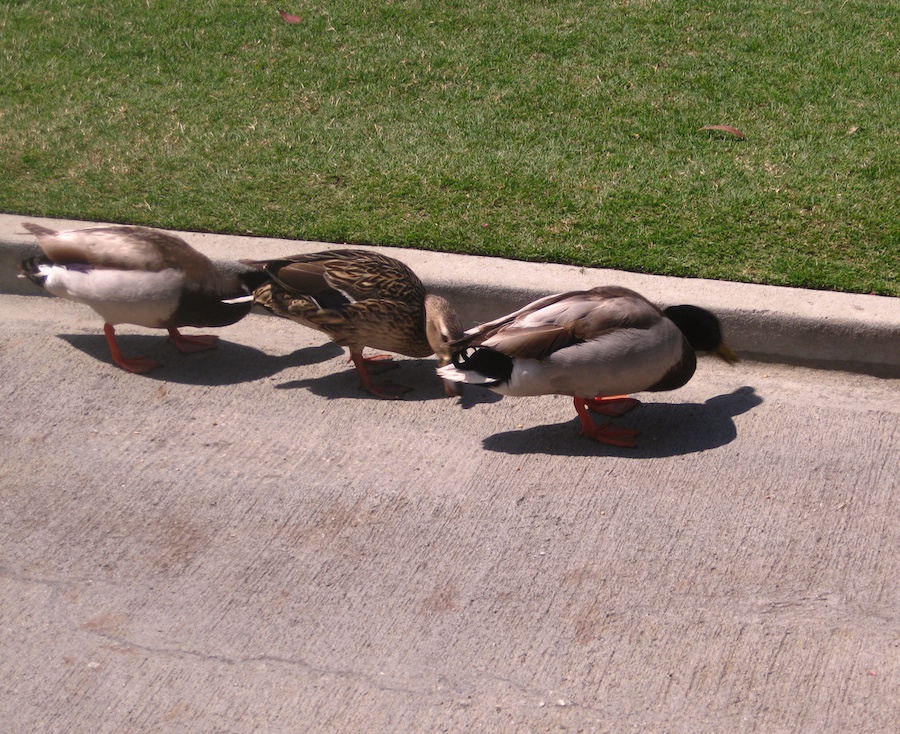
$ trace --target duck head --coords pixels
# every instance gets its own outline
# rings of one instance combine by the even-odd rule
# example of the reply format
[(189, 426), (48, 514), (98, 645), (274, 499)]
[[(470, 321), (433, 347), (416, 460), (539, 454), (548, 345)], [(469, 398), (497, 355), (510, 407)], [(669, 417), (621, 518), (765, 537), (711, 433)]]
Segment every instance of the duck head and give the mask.
[(677, 305), (665, 309), (664, 313), (679, 329), (684, 335), (688, 342), (695, 351), (710, 352), (729, 364), (733, 364), (739, 361), (739, 357), (724, 343), (721, 326), (717, 317), (706, 309), (691, 305)]
[[(449, 343), (464, 336), (459, 317), (447, 300), (442, 297), (432, 294), (427, 294), (425, 300), (425, 324), (426, 338), (438, 361), (438, 366), (442, 367), (450, 363), (452, 355)], [(459, 389), (456, 383), (443, 379), (443, 385), (448, 396), (454, 396), (459, 395)]]

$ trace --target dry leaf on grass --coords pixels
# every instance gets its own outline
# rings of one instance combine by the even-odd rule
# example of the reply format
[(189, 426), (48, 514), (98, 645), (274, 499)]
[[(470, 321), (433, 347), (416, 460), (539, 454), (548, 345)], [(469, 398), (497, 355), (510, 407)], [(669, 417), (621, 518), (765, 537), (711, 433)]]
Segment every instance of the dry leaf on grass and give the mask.
[(708, 125), (698, 129), (701, 131), (717, 131), (729, 133), (740, 139), (745, 139), (746, 137), (743, 132), (731, 126), (723, 125)]
[(301, 17), (299, 16), (290, 14), (278, 8), (278, 12), (284, 21), (289, 24), (296, 24), (301, 22)]

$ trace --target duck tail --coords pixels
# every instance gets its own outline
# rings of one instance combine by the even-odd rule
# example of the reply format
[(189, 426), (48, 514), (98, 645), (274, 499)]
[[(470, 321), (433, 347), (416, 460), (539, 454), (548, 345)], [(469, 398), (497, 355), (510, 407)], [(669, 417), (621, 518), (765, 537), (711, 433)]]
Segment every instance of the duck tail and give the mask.
[(487, 377), (474, 372), (462, 370), (451, 364), (440, 367), (436, 369), (439, 377), (443, 379), (445, 383), (454, 383), (475, 384), (490, 388), (499, 384), (495, 381)]
[[(271, 281), (271, 276), (263, 270), (254, 268), (252, 265), (245, 270), (241, 270), (238, 274), (238, 277), (251, 293)], [(249, 262), (241, 261), (242, 265), (250, 265)]]
[(57, 231), (34, 223), (27, 222), (23, 222), (22, 225), (26, 230), (39, 239), (43, 237), (55, 236), (59, 233)]
[(26, 278), (40, 287), (44, 287), (47, 276), (48, 269), (51, 264), (49, 260), (43, 255), (39, 255), (24, 260), (20, 263), (20, 267), (18, 277)]
[(439, 369), (438, 374), (445, 379), (472, 384), (479, 384), (489, 387), (494, 387), (510, 380), (513, 369), (513, 362), (512, 358), (496, 350), (485, 347), (471, 347), (455, 352), (451, 357), (452, 364)]

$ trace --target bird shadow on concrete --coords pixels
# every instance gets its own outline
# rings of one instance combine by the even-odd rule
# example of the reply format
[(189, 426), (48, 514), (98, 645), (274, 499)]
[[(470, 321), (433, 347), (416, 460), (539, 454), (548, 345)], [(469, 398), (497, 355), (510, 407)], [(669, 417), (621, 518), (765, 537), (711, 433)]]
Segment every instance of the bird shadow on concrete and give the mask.
[(482, 444), (486, 450), (512, 454), (540, 454), (574, 456), (616, 456), (636, 459), (669, 457), (699, 452), (724, 446), (738, 437), (733, 418), (754, 408), (764, 402), (752, 387), (746, 386), (732, 392), (714, 397), (703, 403), (643, 403), (621, 418), (610, 419), (603, 416), (594, 416), (596, 423), (610, 420), (616, 425), (641, 430), (635, 448), (621, 448), (603, 444), (580, 435), (580, 423), (577, 419), (560, 423), (495, 434), (484, 439)]
[[(400, 400), (415, 401), (449, 400), (442, 381), (435, 372), (436, 363), (433, 358), (418, 359), (395, 357), (393, 361), (370, 368), (370, 374), (374, 382), (389, 382), (413, 388), (402, 396)], [(306, 389), (316, 395), (332, 399), (345, 398), (363, 400), (381, 400), (385, 399), (369, 393), (361, 388), (360, 381), (355, 369), (345, 358), (336, 362), (335, 371), (324, 376), (292, 380), (275, 385), (276, 389), (288, 390), (295, 389)], [(479, 402), (494, 402), (502, 397), (491, 393), (486, 396), (472, 396)], [(476, 391), (482, 393), (487, 391)]]
[[(251, 382), (275, 375), (285, 369), (323, 362), (333, 358), (342, 351), (330, 341), (320, 345), (301, 348), (287, 355), (274, 356), (252, 347), (220, 339), (215, 349), (185, 355), (167, 344), (165, 338), (158, 335), (124, 335), (117, 340), (126, 357), (148, 356), (159, 362), (161, 366), (140, 375), (151, 379), (189, 385), (225, 385)], [(104, 336), (92, 334), (65, 334), (58, 337), (77, 349), (101, 362), (111, 363), (109, 348)]]
[(504, 396), (479, 386), (472, 386), (460, 384), (461, 391), (456, 405), (464, 410), (470, 409), (481, 404), (489, 404), (499, 402)]

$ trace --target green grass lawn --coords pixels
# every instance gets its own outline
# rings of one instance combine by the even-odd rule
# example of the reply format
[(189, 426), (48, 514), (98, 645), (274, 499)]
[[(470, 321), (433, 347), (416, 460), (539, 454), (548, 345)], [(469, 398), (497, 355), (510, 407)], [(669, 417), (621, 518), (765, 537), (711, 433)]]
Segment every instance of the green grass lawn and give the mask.
[[(884, 0), (666, 2), (653, 0), (526, 2), (508, 0), (278, 1), (301, 22), (285, 24), (272, 2), (119, 0), (115, 3), (7, 0), (0, 5), (0, 210), (25, 214), (143, 223), (161, 227), (425, 248), (660, 273), (900, 295), (900, 11)], [(739, 127), (747, 139), (698, 129), (716, 123)]]

